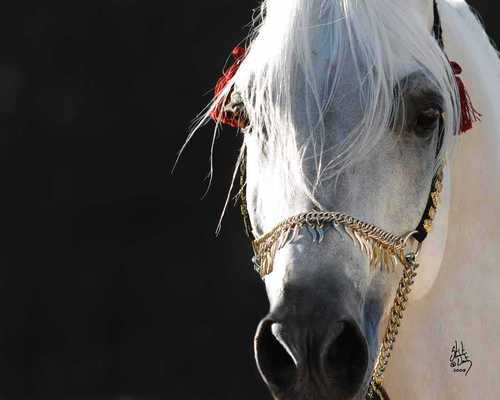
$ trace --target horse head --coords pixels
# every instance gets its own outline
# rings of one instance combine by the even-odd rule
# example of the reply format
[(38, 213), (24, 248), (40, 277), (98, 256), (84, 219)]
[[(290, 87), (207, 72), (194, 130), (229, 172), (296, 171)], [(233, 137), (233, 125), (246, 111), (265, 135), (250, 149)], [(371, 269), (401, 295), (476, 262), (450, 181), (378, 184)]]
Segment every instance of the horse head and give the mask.
[(244, 124), (239, 120), (232, 123), (244, 132), (243, 159), (245, 209), (254, 241), (256, 267), (263, 277), (270, 304), (269, 312), (259, 325), (255, 338), (256, 360), (262, 376), (275, 398), (281, 400), (362, 399), (366, 396), (381, 354), (380, 340), (387, 323), (398, 333), (393, 310), (396, 298), (397, 314), (404, 309), (398, 297), (405, 261), (406, 241), (415, 233), (432, 237), (423, 246), (419, 259), (426, 261), (426, 268), (416, 284), (415, 296), (422, 297), (429, 291), (439, 270), (445, 244), (449, 201), (449, 174), (445, 166), (454, 138), (464, 124), (465, 89), (458, 78), (458, 66), (450, 63), (443, 49), (442, 31), (436, 2), (431, 0), (379, 1), (323, 0), (266, 0), (262, 5), (260, 23), (255, 26), (246, 54), (240, 53), (236, 68), (227, 76), (211, 111), (212, 115), (222, 112), (220, 102), (240, 118), (244, 106)]

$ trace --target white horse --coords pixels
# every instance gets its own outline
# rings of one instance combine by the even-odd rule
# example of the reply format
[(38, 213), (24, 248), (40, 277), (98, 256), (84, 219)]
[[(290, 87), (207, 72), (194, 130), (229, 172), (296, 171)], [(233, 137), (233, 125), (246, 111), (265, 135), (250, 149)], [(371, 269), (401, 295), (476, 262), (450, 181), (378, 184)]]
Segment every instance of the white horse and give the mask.
[[(467, 4), (460, 0), (437, 0), (443, 31), (445, 54), (432, 34), (435, 17), (434, 0), (264, 0), (261, 16), (251, 36), (246, 57), (217, 102), (236, 87), (245, 106), (250, 125), (244, 129), (247, 164), (246, 198), (253, 232), (258, 238), (289, 217), (312, 210), (341, 211), (401, 236), (415, 229), (422, 217), (436, 170), (445, 165), (443, 200), (432, 229), (417, 259), (421, 266), (385, 377), (384, 386), (393, 399), (497, 399), (500, 395), (500, 115), (496, 109), (500, 90), (500, 64), (495, 49)], [(272, 272), (264, 278), (271, 308), (256, 335), (256, 357), (261, 374), (276, 400), (364, 399), (401, 272), (374, 267), (349, 237), (330, 228), (321, 244), (313, 244), (305, 232), (275, 253)], [(463, 66), (462, 77), (475, 107), (483, 117), (467, 134), (457, 135), (461, 109), (453, 75), (447, 57)], [(440, 145), (440, 131), (445, 137)]]

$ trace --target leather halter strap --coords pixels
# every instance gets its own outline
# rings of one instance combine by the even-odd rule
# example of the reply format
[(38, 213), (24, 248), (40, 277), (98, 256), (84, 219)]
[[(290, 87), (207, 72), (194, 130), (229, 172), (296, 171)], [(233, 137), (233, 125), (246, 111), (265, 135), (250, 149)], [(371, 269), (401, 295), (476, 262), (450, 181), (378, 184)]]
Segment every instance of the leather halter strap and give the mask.
[[(432, 222), (437, 205), (433, 197), (433, 193), (435, 193), (440, 189), (439, 185), (442, 185), (442, 170), (434, 176), (430, 193), (424, 213), (416, 229), (416, 233), (414, 237), (419, 243), (423, 243), (427, 237), (432, 227)], [(444, 52), (444, 44), (443, 33), (437, 0), (433, 0), (434, 17), (433, 26), (433, 34), (442, 51)], [(440, 128), (436, 152), (436, 158), (439, 157), (444, 141), (444, 131), (442, 122), (443, 122), (441, 117), (441, 130)]]

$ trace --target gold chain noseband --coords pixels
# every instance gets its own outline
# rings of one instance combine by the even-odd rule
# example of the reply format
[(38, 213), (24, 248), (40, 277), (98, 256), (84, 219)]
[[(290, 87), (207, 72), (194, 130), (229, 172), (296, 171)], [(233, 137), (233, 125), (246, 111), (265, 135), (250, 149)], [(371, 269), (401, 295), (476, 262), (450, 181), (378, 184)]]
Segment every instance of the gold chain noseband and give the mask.
[(392, 234), (372, 225), (340, 212), (331, 212), (311, 211), (290, 218), (280, 224), (268, 233), (252, 242), (255, 255), (254, 262), (256, 271), (263, 277), (273, 272), (273, 261), (277, 251), (281, 249), (296, 238), (299, 232), (304, 228), (308, 230), (312, 237), (313, 242), (321, 243), (324, 237), (326, 227), (332, 226), (340, 233), (343, 229), (353, 241), (358, 243), (361, 249), (369, 258), (372, 265), (379, 265), (386, 268), (394, 266), (404, 257), (404, 250), (407, 240), (402, 237)]

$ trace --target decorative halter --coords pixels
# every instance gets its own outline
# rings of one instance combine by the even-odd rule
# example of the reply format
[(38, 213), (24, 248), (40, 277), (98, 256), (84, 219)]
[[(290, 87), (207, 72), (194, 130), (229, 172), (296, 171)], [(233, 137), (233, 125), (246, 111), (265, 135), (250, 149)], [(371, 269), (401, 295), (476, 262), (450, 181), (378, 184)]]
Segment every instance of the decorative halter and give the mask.
[[(305, 230), (309, 232), (313, 242), (321, 243), (327, 229), (332, 228), (341, 233), (346, 233), (368, 258), (371, 266), (384, 270), (395, 271), (396, 267), (401, 266), (403, 271), (389, 316), (389, 320), (366, 395), (366, 400), (390, 399), (383, 387), (384, 373), (389, 361), (412, 286), (417, 275), (418, 264), (416, 260), (423, 243), (431, 231), (444, 186), (443, 181), (445, 164), (439, 167), (433, 180), (428, 202), (420, 222), (416, 229), (405, 236), (398, 236), (348, 215), (338, 212), (311, 211), (294, 216), (282, 222), (269, 232), (258, 238), (253, 237), (247, 206), (245, 191), (241, 190), (241, 210), (247, 234), (251, 240), (254, 253), (253, 262), (256, 270), (262, 278), (272, 273), (274, 260), (277, 252), (295, 239), (299, 233)], [(221, 100), (221, 93), (236, 73), (246, 54), (246, 49), (238, 47), (233, 50), (234, 63), (219, 80), (215, 89), (216, 103), (212, 109), (210, 116), (214, 121), (237, 128), (245, 128), (249, 123), (241, 96), (231, 87), (227, 96)], [(480, 120), (481, 115), (473, 106), (461, 77), (462, 69), (458, 63), (450, 61), (460, 99), (461, 114), (460, 125), (457, 134), (465, 133), (473, 127), (473, 123)], [(434, 14), (433, 35), (444, 53), (443, 33), (437, 0), (434, 0)], [(246, 163), (244, 157), (240, 165), (240, 183), (243, 190), (246, 181)], [(444, 139), (444, 130), (440, 130), (436, 154), (440, 152)]]

